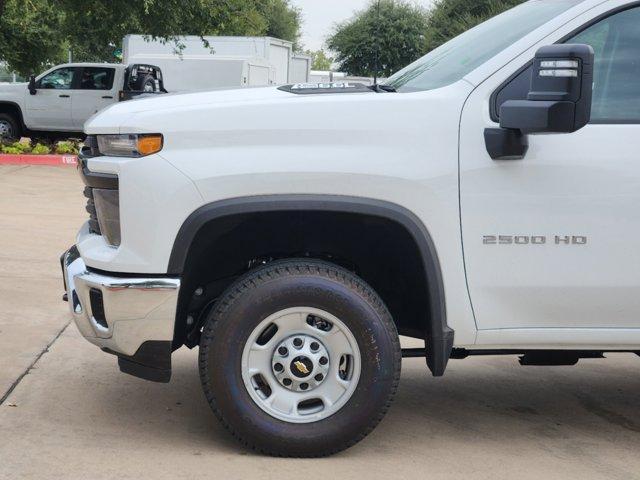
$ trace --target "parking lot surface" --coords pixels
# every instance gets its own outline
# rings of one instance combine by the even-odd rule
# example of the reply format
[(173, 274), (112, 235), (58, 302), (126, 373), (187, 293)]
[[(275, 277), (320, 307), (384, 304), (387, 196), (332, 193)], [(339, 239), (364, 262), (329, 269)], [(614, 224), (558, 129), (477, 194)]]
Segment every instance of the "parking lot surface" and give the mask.
[(179, 350), (174, 356), (173, 380), (168, 384), (154, 384), (119, 373), (114, 356), (104, 354), (81, 338), (73, 324), (68, 324), (67, 305), (60, 301), (62, 291), (58, 255), (73, 242), (75, 232), (85, 217), (81, 183), (73, 167), (0, 167), (0, 399), (0, 479), (218, 478), (311, 479), (444, 478), (503, 479), (640, 479), (640, 358), (631, 354), (607, 354), (608, 360), (582, 360), (577, 367), (519, 367), (516, 357), (484, 357), (451, 362), (445, 378), (435, 379), (429, 376), (423, 359), (405, 359), (398, 396), (386, 418), (372, 434), (355, 447), (332, 458), (307, 460), (273, 459), (243, 449), (218, 425), (201, 392), (197, 371), (197, 351)]

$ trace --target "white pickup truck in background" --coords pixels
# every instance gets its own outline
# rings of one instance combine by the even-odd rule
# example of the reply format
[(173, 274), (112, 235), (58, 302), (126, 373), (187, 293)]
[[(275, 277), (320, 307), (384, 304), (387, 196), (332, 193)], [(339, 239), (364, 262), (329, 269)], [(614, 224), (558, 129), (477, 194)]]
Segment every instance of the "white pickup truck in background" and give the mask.
[(87, 119), (108, 105), (143, 94), (165, 93), (161, 71), (156, 67), (148, 65), (133, 65), (102, 63), (72, 63), (55, 66), (36, 77), (31, 77), (29, 83), (0, 84), (0, 138), (15, 139), (27, 134), (53, 138), (75, 136), (83, 136), (83, 127)]

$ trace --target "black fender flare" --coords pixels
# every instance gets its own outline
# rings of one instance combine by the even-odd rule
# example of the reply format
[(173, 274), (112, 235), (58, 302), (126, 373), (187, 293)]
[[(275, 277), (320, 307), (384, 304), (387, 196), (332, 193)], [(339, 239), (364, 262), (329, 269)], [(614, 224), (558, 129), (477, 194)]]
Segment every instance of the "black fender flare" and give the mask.
[(434, 376), (442, 376), (445, 370), (453, 348), (454, 331), (447, 325), (445, 295), (442, 273), (435, 245), (429, 232), (421, 220), (409, 210), (401, 206), (390, 202), (369, 198), (334, 195), (268, 195), (233, 198), (207, 204), (194, 211), (183, 223), (175, 239), (168, 265), (168, 275), (182, 275), (191, 244), (202, 227), (209, 222), (225, 217), (239, 214), (282, 211), (328, 211), (361, 214), (385, 218), (401, 225), (412, 237), (419, 249), (427, 282), (426, 287), (430, 308), (425, 324), (425, 343), (427, 363)]
[(0, 101), (0, 107), (5, 106), (9, 106), (15, 108), (15, 109), (18, 113), (18, 120), (23, 130), (27, 130), (26, 123), (25, 125), (24, 118), (24, 114), (22, 110), (22, 108), (18, 103), (11, 101)]

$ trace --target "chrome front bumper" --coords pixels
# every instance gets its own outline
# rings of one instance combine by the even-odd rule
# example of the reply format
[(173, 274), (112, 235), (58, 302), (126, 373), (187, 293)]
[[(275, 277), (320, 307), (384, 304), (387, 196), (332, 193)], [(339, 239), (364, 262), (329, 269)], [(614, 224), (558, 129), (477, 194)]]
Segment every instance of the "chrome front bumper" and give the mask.
[(89, 271), (79, 254), (78, 249), (74, 246), (62, 255), (62, 265), (66, 294), (74, 321), (82, 335), (90, 342), (112, 353), (125, 357), (132, 357), (135, 362), (136, 355), (143, 344), (167, 344), (173, 341), (175, 319), (180, 282), (178, 278), (153, 277), (145, 278), (113, 276)]

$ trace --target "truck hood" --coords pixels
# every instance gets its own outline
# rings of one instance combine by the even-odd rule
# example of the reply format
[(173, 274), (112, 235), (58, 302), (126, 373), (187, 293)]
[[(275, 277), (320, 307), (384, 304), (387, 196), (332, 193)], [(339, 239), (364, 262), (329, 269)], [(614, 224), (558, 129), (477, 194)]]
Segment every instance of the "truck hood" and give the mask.
[(157, 116), (168, 115), (189, 110), (220, 109), (253, 105), (258, 109), (263, 105), (281, 104), (283, 108), (288, 104), (295, 103), (314, 97), (321, 97), (328, 100), (330, 97), (343, 96), (381, 95), (367, 89), (356, 93), (347, 93), (340, 89), (315, 95), (308, 92), (304, 94), (296, 94), (278, 87), (257, 87), (253, 88), (223, 89), (203, 92), (168, 94), (159, 95), (152, 98), (147, 97), (114, 104), (90, 118), (85, 125), (85, 131), (89, 134), (105, 133), (117, 126), (130, 125), (134, 124), (132, 116), (145, 116), (152, 113)]
[(10, 94), (23, 93), (27, 89), (28, 85), (27, 83), (10, 83), (4, 84), (0, 83), (0, 95), (6, 94)]

